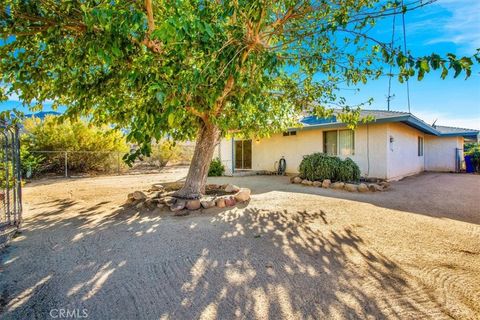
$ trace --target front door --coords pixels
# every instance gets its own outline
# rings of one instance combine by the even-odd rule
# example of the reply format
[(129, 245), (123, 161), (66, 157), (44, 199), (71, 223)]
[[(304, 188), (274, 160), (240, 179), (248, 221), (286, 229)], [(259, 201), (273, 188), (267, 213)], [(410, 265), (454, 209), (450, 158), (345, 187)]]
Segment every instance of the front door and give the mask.
[(252, 167), (252, 140), (239, 140), (235, 141), (235, 169), (251, 169)]

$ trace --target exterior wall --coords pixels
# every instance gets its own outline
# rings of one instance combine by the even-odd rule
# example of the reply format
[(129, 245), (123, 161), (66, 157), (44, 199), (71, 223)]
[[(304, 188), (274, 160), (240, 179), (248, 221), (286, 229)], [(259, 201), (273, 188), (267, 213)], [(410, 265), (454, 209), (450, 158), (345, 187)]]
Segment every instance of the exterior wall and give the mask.
[[(404, 177), (422, 172), (425, 170), (425, 156), (426, 152), (425, 147), (425, 134), (403, 123), (388, 123), (388, 136), (387, 140), (388, 144), (387, 159), (388, 164), (387, 173), (387, 179), (396, 180)], [(418, 137), (424, 137), (424, 149), (423, 156), (418, 156)], [(393, 142), (389, 141), (393, 138)]]
[(226, 175), (230, 175), (232, 174), (233, 166), (233, 145), (232, 138), (223, 138), (217, 146), (217, 147), (214, 153), (214, 158), (218, 157), (222, 162), (225, 168), (225, 173)]
[(425, 166), (425, 170), (430, 171), (441, 171), (452, 172), (456, 171), (456, 149), (460, 149), (462, 158), (463, 158), (463, 149), (464, 141), (463, 137), (446, 137), (426, 136), (425, 143), (425, 153), (426, 157)]
[[(274, 134), (268, 138), (252, 141), (252, 170), (264, 170), (275, 171), (276, 162), (283, 156), (285, 157), (287, 166), (286, 173), (298, 173), (298, 168), (304, 155), (306, 155), (317, 152), (323, 152), (323, 130), (316, 129), (314, 130), (298, 130), (295, 136), (284, 136), (280, 133)], [(371, 124), (369, 125), (361, 125), (355, 131), (355, 154), (349, 157), (359, 165), (363, 176), (383, 178), (387, 178), (387, 163), (386, 159), (387, 153), (387, 124)], [(232, 164), (231, 139), (222, 139), (220, 146), (221, 158), (224, 163)], [(334, 129), (327, 129), (324, 131), (329, 131)]]
[[(439, 171), (455, 171), (455, 148), (463, 149), (464, 137), (441, 137), (431, 136), (402, 123), (386, 123), (378, 124), (360, 125), (355, 131), (355, 154), (350, 157), (359, 165), (362, 176), (393, 180), (397, 180), (410, 175), (417, 174), (426, 170)], [(299, 129), (296, 136), (284, 136), (280, 133), (274, 134), (268, 138), (252, 141), (252, 170), (263, 170), (274, 171), (278, 160), (284, 155), (287, 166), (286, 173), (298, 173), (298, 168), (304, 155), (323, 151), (323, 132), (336, 129)], [(233, 164), (232, 139), (222, 139), (218, 150), (218, 154), (227, 168), (227, 174), (231, 172)], [(424, 137), (424, 149), (423, 156), (418, 156), (418, 137)], [(394, 142), (389, 142), (392, 137)]]

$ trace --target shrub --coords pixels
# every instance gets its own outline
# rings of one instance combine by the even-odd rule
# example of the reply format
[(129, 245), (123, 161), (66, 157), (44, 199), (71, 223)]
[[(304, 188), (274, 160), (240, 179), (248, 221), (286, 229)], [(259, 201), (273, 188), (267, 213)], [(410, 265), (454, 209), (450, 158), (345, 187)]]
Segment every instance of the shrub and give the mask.
[(471, 156), (471, 158), (472, 164), (476, 172), (480, 172), (480, 144), (470, 144), (468, 147), (467, 151), (465, 151), (465, 155), (467, 155)]
[(225, 170), (225, 168), (219, 158), (214, 158), (210, 164), (208, 175), (209, 176), (221, 176), (224, 174)]
[(336, 180), (348, 182), (346, 181), (356, 181), (360, 180), (360, 170), (358, 166), (352, 159), (348, 158), (344, 159), (346, 160), (341, 161), (337, 174)]
[[(22, 145), (27, 149), (23, 151), (25, 155), (22, 160), (24, 160), (23, 167), (28, 166), (28, 162), (34, 162), (38, 172), (64, 172), (64, 151), (73, 151), (68, 154), (68, 169), (75, 172), (115, 171), (118, 165), (122, 165), (121, 159), (122, 153), (128, 152), (128, 146), (122, 133), (114, 130), (107, 126), (92, 126), (81, 120), (74, 122), (67, 120), (59, 122), (57, 117), (48, 116), (42, 121), (36, 118), (26, 119), (24, 123), (24, 133), (22, 137)], [(38, 159), (33, 159), (27, 154), (34, 155)], [(59, 151), (45, 153), (39, 151)]]
[(311, 180), (311, 181), (329, 179), (333, 181), (358, 181), (360, 177), (360, 170), (354, 161), (348, 158), (342, 161), (340, 158), (322, 153), (315, 153), (310, 155), (304, 156), (299, 168), (300, 176), (301, 178)]
[(171, 141), (166, 140), (162, 140), (152, 145), (151, 155), (147, 158), (145, 160), (149, 165), (153, 165), (161, 167), (165, 166), (168, 163), (182, 164), (186, 164), (190, 163), (193, 153), (194, 146), (190, 146), (188, 145), (175, 143)]

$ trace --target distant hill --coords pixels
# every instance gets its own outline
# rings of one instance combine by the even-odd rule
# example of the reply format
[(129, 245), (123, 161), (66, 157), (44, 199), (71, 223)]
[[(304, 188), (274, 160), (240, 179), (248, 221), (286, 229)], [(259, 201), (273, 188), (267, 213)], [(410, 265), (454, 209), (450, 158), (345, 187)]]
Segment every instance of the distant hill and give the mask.
[(30, 118), (34, 117), (42, 120), (47, 116), (57, 116), (61, 115), (61, 113), (53, 111), (46, 111), (42, 112), (38, 112), (33, 114), (26, 114), (25, 116), (26, 118)]

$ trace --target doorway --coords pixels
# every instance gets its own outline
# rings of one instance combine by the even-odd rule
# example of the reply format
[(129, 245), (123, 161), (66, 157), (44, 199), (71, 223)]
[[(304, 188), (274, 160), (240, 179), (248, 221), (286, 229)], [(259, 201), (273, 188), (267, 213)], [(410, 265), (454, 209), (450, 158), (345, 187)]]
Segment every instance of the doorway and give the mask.
[(235, 143), (235, 169), (251, 169), (252, 167), (252, 140), (236, 140)]

